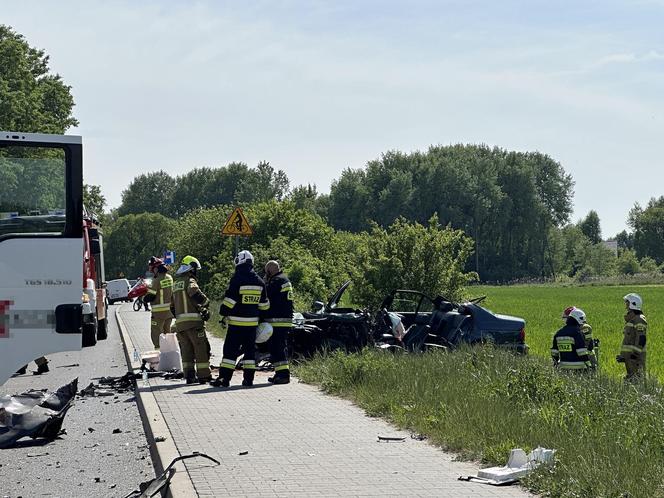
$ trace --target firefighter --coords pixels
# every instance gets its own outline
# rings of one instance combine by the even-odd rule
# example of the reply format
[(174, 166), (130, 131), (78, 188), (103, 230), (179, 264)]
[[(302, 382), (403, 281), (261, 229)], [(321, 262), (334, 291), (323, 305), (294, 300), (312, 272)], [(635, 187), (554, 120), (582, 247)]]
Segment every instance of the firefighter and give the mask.
[(620, 363), (625, 363), (626, 371), (625, 381), (637, 380), (645, 376), (646, 355), (646, 340), (647, 324), (646, 319), (642, 312), (642, 300), (640, 296), (634, 293), (630, 293), (623, 297), (627, 311), (624, 316), (625, 324), (623, 333), (624, 335), (620, 353), (615, 359)]
[(583, 334), (580, 327), (586, 322), (586, 315), (580, 308), (575, 308), (570, 311), (566, 321), (566, 325), (555, 333), (551, 353), (554, 362), (554, 366), (563, 371), (574, 372), (584, 372), (589, 370), (591, 366)]
[(269, 309), (264, 282), (253, 269), (254, 257), (247, 249), (239, 252), (235, 259), (235, 272), (230, 282), (220, 309), (222, 317), (222, 325), (227, 327), (227, 332), (223, 347), (223, 355), (219, 371), (219, 378), (210, 384), (219, 387), (228, 387), (234, 371), (237, 358), (241, 348), (244, 354), (243, 363), (243, 386), (252, 386), (255, 372), (255, 339), (260, 313)]
[(293, 309), (293, 287), (287, 276), (283, 273), (278, 262), (271, 259), (265, 266), (266, 294), (271, 307), (263, 313), (263, 319), (272, 325), (273, 329), (270, 346), (270, 357), (275, 370), (275, 375), (267, 380), (276, 384), (286, 384), (290, 382), (289, 364), (287, 357), (287, 338), (292, 327)]
[(191, 256), (185, 256), (176, 273), (176, 278), (173, 285), (173, 306), (176, 319), (175, 327), (181, 352), (183, 372), (187, 384), (193, 384), (196, 378), (201, 385), (211, 379), (209, 366), (210, 350), (210, 345), (206, 335), (205, 322), (210, 318), (209, 305), (209, 300), (200, 289), (196, 280), (196, 275), (201, 266), (199, 260)]
[(153, 273), (154, 277), (149, 285), (147, 294), (150, 298), (152, 312), (151, 319), (151, 337), (154, 348), (158, 350), (160, 348), (159, 341), (160, 334), (166, 334), (171, 332), (171, 323), (173, 316), (171, 310), (171, 303), (173, 288), (173, 279), (168, 273), (168, 269), (162, 259), (152, 256), (148, 263), (149, 271)]
[[(591, 365), (593, 369), (597, 368), (598, 362), (594, 349), (595, 344), (592, 332), (592, 327), (586, 322), (581, 324), (580, 328), (583, 335), (587, 350), (588, 350), (588, 355)], [(563, 312), (562, 317), (565, 322), (569, 316), (570, 312), (576, 308), (575, 306), (571, 306), (566, 308)]]

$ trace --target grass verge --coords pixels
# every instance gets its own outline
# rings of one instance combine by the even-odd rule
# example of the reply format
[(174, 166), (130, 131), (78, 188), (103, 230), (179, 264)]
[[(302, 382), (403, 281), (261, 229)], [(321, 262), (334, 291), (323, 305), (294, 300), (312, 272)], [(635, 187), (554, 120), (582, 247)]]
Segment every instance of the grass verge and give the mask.
[(478, 459), (487, 464), (504, 464), (511, 448), (520, 447), (529, 450), (539, 445), (557, 450), (555, 466), (535, 470), (523, 483), (534, 492), (553, 497), (649, 497), (664, 496), (664, 395), (656, 384), (633, 387), (603, 375), (592, 377), (567, 375), (554, 372), (545, 359), (532, 356), (516, 357), (507, 352), (485, 347), (446, 353), (429, 353), (422, 355), (394, 355), (388, 352), (369, 350), (356, 354), (335, 353), (325, 357), (318, 357), (297, 367), (297, 375), (305, 382), (317, 384), (325, 391), (351, 399), (373, 416), (385, 417), (399, 426), (428, 435), (431, 441), (468, 459)]
[(212, 313), (210, 320), (206, 324), (206, 328), (208, 332), (218, 338), (223, 339), (225, 338), (225, 332), (223, 331), (219, 322), (221, 317), (218, 313), (220, 306), (220, 301), (212, 301), (209, 308)]

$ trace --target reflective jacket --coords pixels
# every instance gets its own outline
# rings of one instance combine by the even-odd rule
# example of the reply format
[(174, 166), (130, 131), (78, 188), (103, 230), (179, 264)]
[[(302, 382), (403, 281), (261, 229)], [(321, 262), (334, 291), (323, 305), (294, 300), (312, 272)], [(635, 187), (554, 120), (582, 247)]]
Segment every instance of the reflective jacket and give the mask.
[(621, 356), (628, 357), (635, 353), (640, 358), (641, 356), (645, 357), (646, 349), (646, 342), (647, 322), (645, 316), (633, 314), (624, 316), (626, 321), (624, 328), (624, 336), (621, 348)]
[(245, 263), (237, 266), (234, 274), (225, 293), (220, 309), (220, 315), (228, 317), (228, 325), (236, 326), (257, 327), (260, 313), (269, 309), (270, 304), (267, 298), (264, 281), (256, 274), (251, 264)]
[(262, 313), (262, 317), (264, 321), (271, 323), (273, 327), (292, 327), (293, 309), (293, 287), (286, 275), (283, 272), (276, 275), (269, 280), (266, 286), (266, 292), (270, 306), (268, 310)]
[(554, 336), (551, 351), (551, 355), (559, 368), (565, 370), (585, 370), (591, 366), (588, 355), (588, 351), (583, 334), (578, 326), (566, 325), (557, 332)]
[(190, 272), (176, 278), (173, 287), (173, 292), (174, 312), (176, 319), (176, 331), (180, 332), (194, 328), (204, 327), (204, 322), (200, 314), (200, 310), (209, 306), (209, 300), (200, 289), (194, 276)]
[(160, 318), (163, 317), (171, 317), (171, 304), (173, 288), (173, 278), (167, 273), (158, 273), (156, 277), (153, 278), (150, 285), (148, 285), (148, 295), (155, 296), (151, 303), (152, 315)]

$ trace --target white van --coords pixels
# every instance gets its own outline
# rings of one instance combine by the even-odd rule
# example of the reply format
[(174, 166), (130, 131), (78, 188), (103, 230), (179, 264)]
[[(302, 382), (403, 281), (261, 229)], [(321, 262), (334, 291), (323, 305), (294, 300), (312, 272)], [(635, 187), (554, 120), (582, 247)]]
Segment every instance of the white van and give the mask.
[(107, 282), (106, 289), (108, 304), (111, 305), (118, 301), (124, 301), (129, 302), (128, 294), (130, 287), (129, 281), (126, 279), (115, 279)]

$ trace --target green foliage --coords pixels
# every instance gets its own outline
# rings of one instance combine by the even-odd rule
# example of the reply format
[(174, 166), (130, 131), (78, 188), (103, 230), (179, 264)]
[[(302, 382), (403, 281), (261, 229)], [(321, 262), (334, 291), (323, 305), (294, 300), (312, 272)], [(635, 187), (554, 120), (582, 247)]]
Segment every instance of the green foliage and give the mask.
[(99, 185), (84, 184), (83, 197), (84, 206), (89, 210), (99, 216), (103, 216), (106, 204), (106, 199), (102, 193)]
[(122, 192), (122, 202), (118, 210), (118, 216), (124, 216), (130, 214), (153, 213), (159, 213), (165, 216), (169, 216), (170, 212), (169, 199), (172, 197), (175, 190), (175, 180), (167, 173), (163, 171), (158, 171), (139, 175), (132, 180), (127, 189)]
[(441, 294), (453, 299), (457, 298), (465, 285), (476, 278), (476, 274), (463, 272), (466, 262), (472, 251), (473, 241), (461, 231), (440, 227), (437, 216), (433, 215), (426, 227), (416, 223), (410, 223), (402, 218), (396, 220), (387, 230), (375, 226), (370, 235), (364, 280), (360, 286), (356, 286), (354, 294), (361, 303), (374, 307), (380, 303), (387, 293), (397, 288), (416, 289), (433, 296)]
[(537, 153), (517, 153), (484, 146), (433, 146), (425, 153), (387, 152), (378, 160), (370, 161), (364, 170), (346, 169), (331, 188), (328, 219), (335, 228), (357, 232), (368, 228), (372, 220), (385, 228), (400, 217), (424, 223), (436, 212), (443, 223), (465, 231), (476, 243), (474, 264), (469, 266), (479, 272), (483, 279), (506, 280), (528, 275), (545, 275), (551, 270), (546, 259), (549, 228), (565, 224), (571, 212), (572, 181), (559, 164), (547, 156)]
[(152, 255), (161, 256), (165, 249), (169, 249), (175, 226), (175, 222), (157, 213), (142, 213), (137, 215), (131, 214), (119, 217), (113, 224), (112, 228), (106, 232), (104, 253), (107, 277), (110, 281), (122, 272), (128, 278), (143, 276), (147, 270), (147, 262)]
[(15, 131), (63, 134), (67, 129), (78, 124), (77, 120), (72, 117), (73, 99), (70, 86), (66, 86), (59, 75), (49, 74), (49, 58), (44, 51), (31, 47), (22, 35), (18, 34), (8, 26), (0, 24), (0, 129)]
[(650, 199), (646, 208), (642, 209), (638, 204), (630, 211), (628, 223), (633, 230), (634, 240), (634, 247), (636, 254), (639, 258), (649, 257), (655, 260), (659, 264), (664, 263), (664, 196), (657, 199), (655, 198)]
[(634, 387), (603, 375), (595, 377), (572, 376), (554, 372), (548, 360), (534, 356), (520, 357), (488, 347), (447, 353), (434, 352), (422, 355), (397, 355), (373, 350), (351, 355), (340, 353), (318, 358), (297, 367), (297, 375), (306, 382), (318, 384), (328, 392), (350, 398), (366, 410), (369, 415), (386, 417), (401, 427), (427, 435), (432, 442), (466, 457), (492, 464), (504, 464), (511, 448), (521, 447), (527, 450), (540, 446), (556, 449), (556, 465), (539, 468), (523, 481), (529, 489), (542, 496), (559, 497), (627, 496), (644, 497), (662, 496), (661, 482), (664, 477), (664, 427), (661, 423), (664, 412), (664, 398), (658, 386)]
[(598, 244), (602, 241), (600, 224), (600, 220), (598, 215), (596, 211), (592, 210), (588, 214), (585, 219), (581, 221), (578, 225), (581, 231), (588, 239), (592, 244)]
[(635, 251), (631, 250), (623, 250), (619, 252), (619, 254), (616, 263), (616, 268), (618, 273), (624, 275), (633, 275), (640, 272), (641, 270), (638, 258), (637, 257)]

